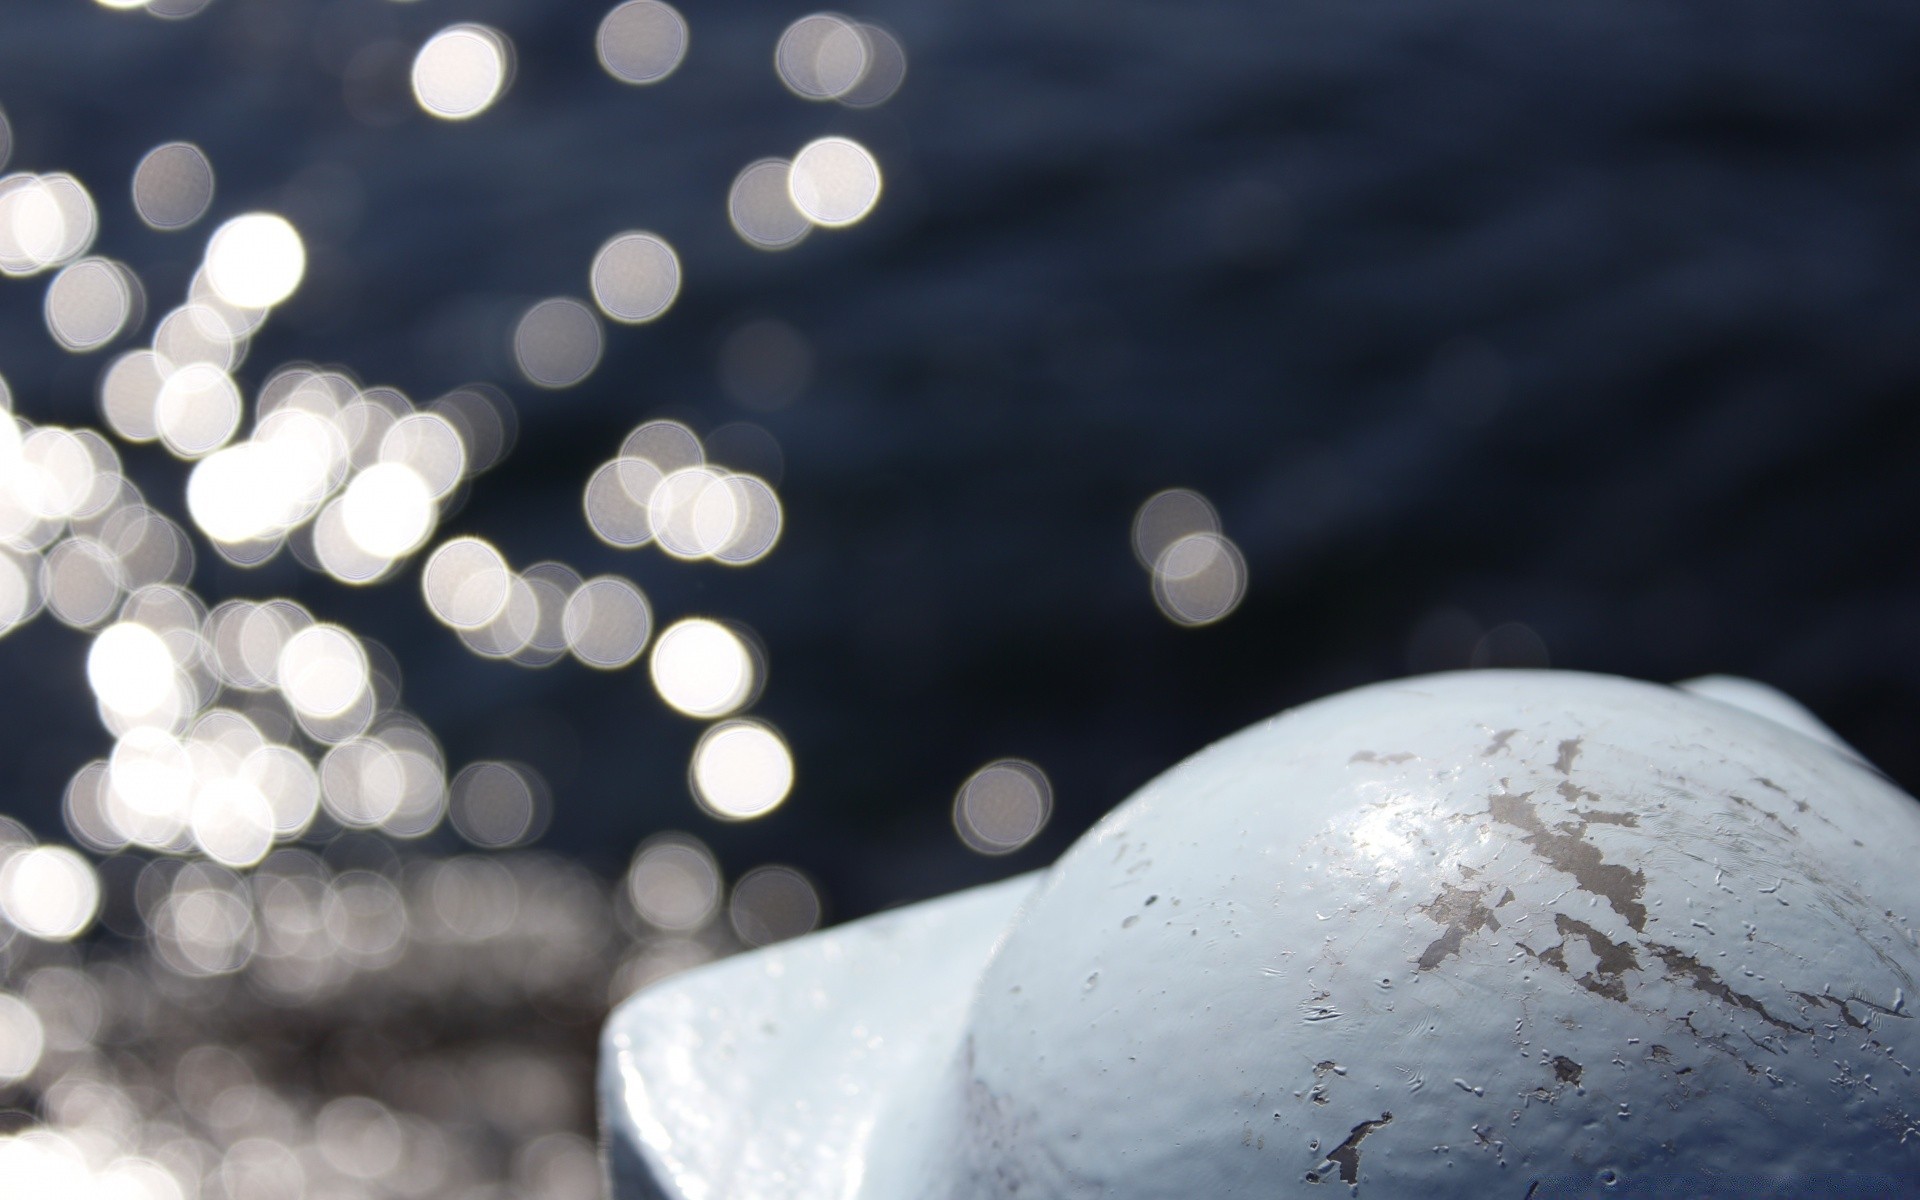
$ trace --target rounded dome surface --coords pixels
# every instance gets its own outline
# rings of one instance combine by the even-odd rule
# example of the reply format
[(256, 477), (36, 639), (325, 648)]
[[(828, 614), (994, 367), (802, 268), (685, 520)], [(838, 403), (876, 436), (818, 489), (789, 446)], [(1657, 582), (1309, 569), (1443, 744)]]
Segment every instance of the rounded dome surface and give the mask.
[[(925, 1018), (863, 1014), (862, 1027), (950, 1043), (890, 1077), (844, 1079), (835, 1094), (866, 1117), (838, 1177), (788, 1194), (963, 1200), (1272, 1196), (1314, 1186), (1372, 1198), (1609, 1195), (1790, 1195), (1828, 1186), (1867, 1196), (1920, 1176), (1919, 1044), (1909, 999), (1920, 957), (1912, 915), (1920, 808), (1788, 703), (1761, 716), (1735, 689), (1702, 692), (1564, 672), (1475, 672), (1372, 686), (1295, 709), (1226, 739), (1156, 779), (1099, 823), (1027, 892), (1000, 936), (985, 944), (966, 1010), (931, 1035)], [(922, 952), (951, 964), (964, 938)], [(911, 975), (897, 948), (883, 966)]]

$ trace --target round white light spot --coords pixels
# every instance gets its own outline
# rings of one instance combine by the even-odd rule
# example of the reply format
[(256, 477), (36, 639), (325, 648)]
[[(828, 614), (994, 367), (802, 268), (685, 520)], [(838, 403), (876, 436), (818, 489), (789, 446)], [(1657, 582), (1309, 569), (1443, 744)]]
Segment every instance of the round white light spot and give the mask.
[(679, 621), (664, 631), (655, 643), (650, 662), (650, 673), (657, 692), (667, 704), (685, 715), (706, 718), (723, 716), (743, 706), (756, 691), (756, 672), (752, 652), (740, 636), (720, 623), (702, 617)]
[(198, 458), (224, 445), (237, 431), (244, 406), (237, 387), (225, 371), (211, 364), (197, 361), (168, 375), (159, 392), (155, 410), (156, 423), (163, 442), (180, 458)]
[(412, 467), (399, 463), (379, 463), (358, 474), (347, 488), (341, 503), (346, 532), (365, 553), (388, 559), (398, 558), (416, 549), (432, 530), (436, 514), (431, 490)]
[(878, 201), (882, 185), (878, 162), (862, 147), (847, 138), (827, 137), (808, 144), (794, 158), (788, 187), (794, 206), (812, 223), (833, 228), (850, 225), (864, 218)]
[(654, 0), (629, 0), (612, 8), (598, 27), (595, 46), (600, 63), (613, 77), (627, 84), (643, 85), (660, 82), (673, 73), (683, 60), (688, 43), (688, 25), (680, 13), (670, 5)]
[(289, 637), (278, 658), (278, 682), (289, 703), (300, 713), (318, 718), (339, 716), (355, 706), (369, 686), (369, 667), (364, 651), (354, 636), (338, 626), (314, 624)]
[(756, 721), (723, 722), (704, 734), (695, 748), (689, 778), (696, 797), (711, 814), (726, 820), (746, 820), (763, 816), (778, 806), (790, 792), (795, 775), (791, 755), (783, 739), (769, 727)]
[(87, 665), (88, 680), (99, 702), (110, 711), (132, 720), (160, 710), (172, 696), (175, 684), (175, 662), (164, 640), (153, 629), (141, 624), (122, 621), (103, 630), (89, 649)]
[(100, 905), (99, 883), (90, 865), (78, 854), (68, 848), (42, 846), (10, 855), (0, 867), (0, 911), (25, 933), (43, 940), (65, 941), (80, 935), (91, 923)]
[(207, 282), (220, 299), (239, 308), (267, 308), (282, 302), (299, 286), (306, 268), (306, 251), (299, 233), (285, 218), (273, 213), (255, 212), (233, 218), (217, 229), (209, 242), (205, 266)]
[(645, 231), (620, 234), (604, 244), (595, 256), (590, 272), (591, 286), (596, 303), (613, 320), (633, 324), (655, 320), (671, 306), (681, 287), (681, 262), (669, 244), (659, 236)]
[(477, 24), (456, 24), (439, 31), (422, 46), (412, 65), (412, 87), (416, 98), (426, 113), (447, 120), (465, 120), (482, 113), (498, 99), (509, 80), (512, 64), (511, 45), (499, 31)]
[[(0, 992), (0, 1086), (12, 1085), (29, 1076), (38, 1064), (45, 1046), (44, 1028), (33, 1008), (17, 997)], [(26, 1182), (15, 1178), (14, 1183)]]
[(444, 543), (430, 556), (422, 573), (422, 589), (428, 605), (438, 619), (457, 630), (479, 630), (497, 617), (507, 605), (512, 589), (513, 577), (504, 558), (492, 546), (477, 538), (463, 536)]
[(105, 259), (83, 259), (62, 270), (50, 283), (45, 300), (45, 318), (50, 332), (65, 349), (79, 353), (98, 349), (118, 335), (129, 320), (135, 301), (128, 270)]

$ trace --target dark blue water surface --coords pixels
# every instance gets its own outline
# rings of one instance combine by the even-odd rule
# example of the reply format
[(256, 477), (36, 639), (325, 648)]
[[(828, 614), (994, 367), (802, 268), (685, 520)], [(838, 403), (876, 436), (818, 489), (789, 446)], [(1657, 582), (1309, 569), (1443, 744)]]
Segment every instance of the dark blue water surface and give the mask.
[[(441, 736), (451, 760), (517, 757), (542, 772), (556, 798), (546, 844), (612, 872), (655, 830), (696, 830), (731, 872), (774, 859), (811, 872), (841, 917), (1045, 862), (1135, 785), (1218, 736), (1296, 701), (1413, 670), (1542, 663), (1667, 680), (1715, 670), (1752, 675), (1793, 692), (1910, 790), (1920, 779), (1920, 85), (1920, 9), (1909, 3), (1293, 0), (1277, 4), (884, 0), (854, 14), (894, 30), (912, 64), (899, 95), (871, 111), (799, 101), (771, 70), (773, 42), (803, 6), (685, 3), (692, 51), (662, 85), (621, 87), (593, 59), (603, 2), (220, 0), (187, 21), (68, 3), (12, 5), (0, 19), (0, 101), (13, 127), (12, 170), (73, 171), (99, 198), (104, 252), (143, 274), (151, 319), (177, 300), (216, 221), (259, 207), (289, 213), (309, 240), (308, 279), (252, 346), (242, 388), (289, 359), (337, 363), (424, 400), (472, 379), (504, 386), (519, 418), (518, 444), (441, 528), (491, 538), (517, 566), (549, 558), (639, 581), (663, 621), (701, 613), (745, 622), (766, 646), (769, 683), (755, 710), (791, 740), (799, 782), (780, 811), (737, 827), (703, 817), (687, 792), (687, 756), (702, 727), (660, 704), (640, 667), (605, 675), (569, 662), (534, 671), (470, 655), (421, 603), (418, 563), (368, 590), (338, 585), (284, 557), (247, 572), (202, 549), (194, 585), (205, 598), (290, 596), (392, 649), (410, 706)], [(768, 559), (743, 571), (602, 546), (580, 516), (581, 485), (637, 422), (664, 414), (705, 433), (744, 419), (773, 435), (787, 532)], [(110, 746), (84, 679), (87, 638), (44, 617), (0, 641), (1, 806), (53, 837), (66, 778)], [(549, 393), (519, 377), (507, 347), (514, 320), (538, 297), (585, 293), (587, 261), (610, 234), (655, 229), (679, 250), (687, 284), (664, 320), (608, 332), (605, 359), (581, 386)], [(873, 217), (776, 255), (750, 248), (729, 227), (724, 198), (739, 167), (831, 132), (859, 139), (880, 160), (887, 186)], [(1210, 497), (1250, 568), (1245, 603), (1220, 624), (1185, 629), (1162, 617), (1130, 548), (1130, 521), (1149, 494), (1177, 485)], [(46, 335), (39, 281), (0, 283), (0, 363), (20, 413), (42, 423), (95, 426), (99, 356), (69, 356)], [(491, 22), (515, 42), (518, 74), (497, 107), (461, 125), (428, 119), (406, 95), (405, 66), (424, 37), (455, 19)], [(979, 858), (953, 835), (953, 791), (977, 766), (1007, 755), (1041, 764), (1055, 788), (1054, 822), (1013, 859)], [(219, 178), (214, 211), (192, 232), (152, 233), (136, 219), (126, 181), (148, 147), (178, 138), (204, 146)], [(186, 467), (153, 446), (121, 448), (148, 498), (182, 520)], [(734, 334), (769, 320), (798, 334), (802, 364), (757, 359)], [(726, 383), (725, 363), (772, 378), (771, 393)]]

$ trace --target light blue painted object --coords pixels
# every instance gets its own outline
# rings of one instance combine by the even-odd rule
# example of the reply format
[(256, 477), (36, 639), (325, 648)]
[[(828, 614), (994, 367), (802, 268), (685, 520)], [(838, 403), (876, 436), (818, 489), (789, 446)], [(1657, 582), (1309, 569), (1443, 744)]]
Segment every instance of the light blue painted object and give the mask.
[(1101, 1200), (1348, 1195), (1377, 1200), (1555, 1200), (1575, 1196), (1912, 1196), (1920, 1191), (1920, 1036), (1914, 1017), (1920, 809), (1789, 698), (1755, 683), (1718, 677), (1675, 688), (1570, 672), (1472, 672), (1366, 687), (1293, 710), (1226, 739), (1157, 778), (1098, 824), (1051, 869), (831, 930), (670, 979), (621, 1006), (604, 1033), (601, 1091), (608, 1161), (617, 1200)]

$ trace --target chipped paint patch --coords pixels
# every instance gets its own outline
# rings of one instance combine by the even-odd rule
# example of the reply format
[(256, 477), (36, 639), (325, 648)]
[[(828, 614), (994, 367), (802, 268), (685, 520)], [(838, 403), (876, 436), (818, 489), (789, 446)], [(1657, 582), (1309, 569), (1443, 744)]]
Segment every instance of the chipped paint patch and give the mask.
[(1351, 1185), (1357, 1184), (1359, 1177), (1360, 1149), (1362, 1141), (1376, 1130), (1392, 1122), (1392, 1112), (1383, 1112), (1378, 1120), (1363, 1121), (1354, 1126), (1346, 1138), (1322, 1160), (1323, 1168), (1307, 1172), (1305, 1182), (1318, 1183), (1324, 1178), (1324, 1166), (1330, 1165), (1336, 1169), (1341, 1182)]
[(1542, 820), (1531, 800), (1531, 793), (1498, 792), (1490, 798), (1490, 814), (1495, 821), (1523, 830), (1523, 840), (1539, 857), (1573, 877), (1580, 888), (1604, 899), (1636, 932), (1644, 930), (1647, 914), (1642, 899), (1647, 881), (1642, 871), (1606, 862), (1599, 848), (1585, 840), (1586, 821), (1550, 829)]
[[(1464, 890), (1447, 884), (1431, 903), (1420, 908), (1421, 912), (1445, 928), (1444, 932), (1427, 946), (1417, 961), (1418, 970), (1429, 970), (1439, 966), (1445, 959), (1458, 953), (1466, 937), (1482, 930), (1499, 931), (1502, 924), (1484, 901), (1484, 892)], [(1509, 889), (1501, 903), (1511, 900), (1512, 894)]]

